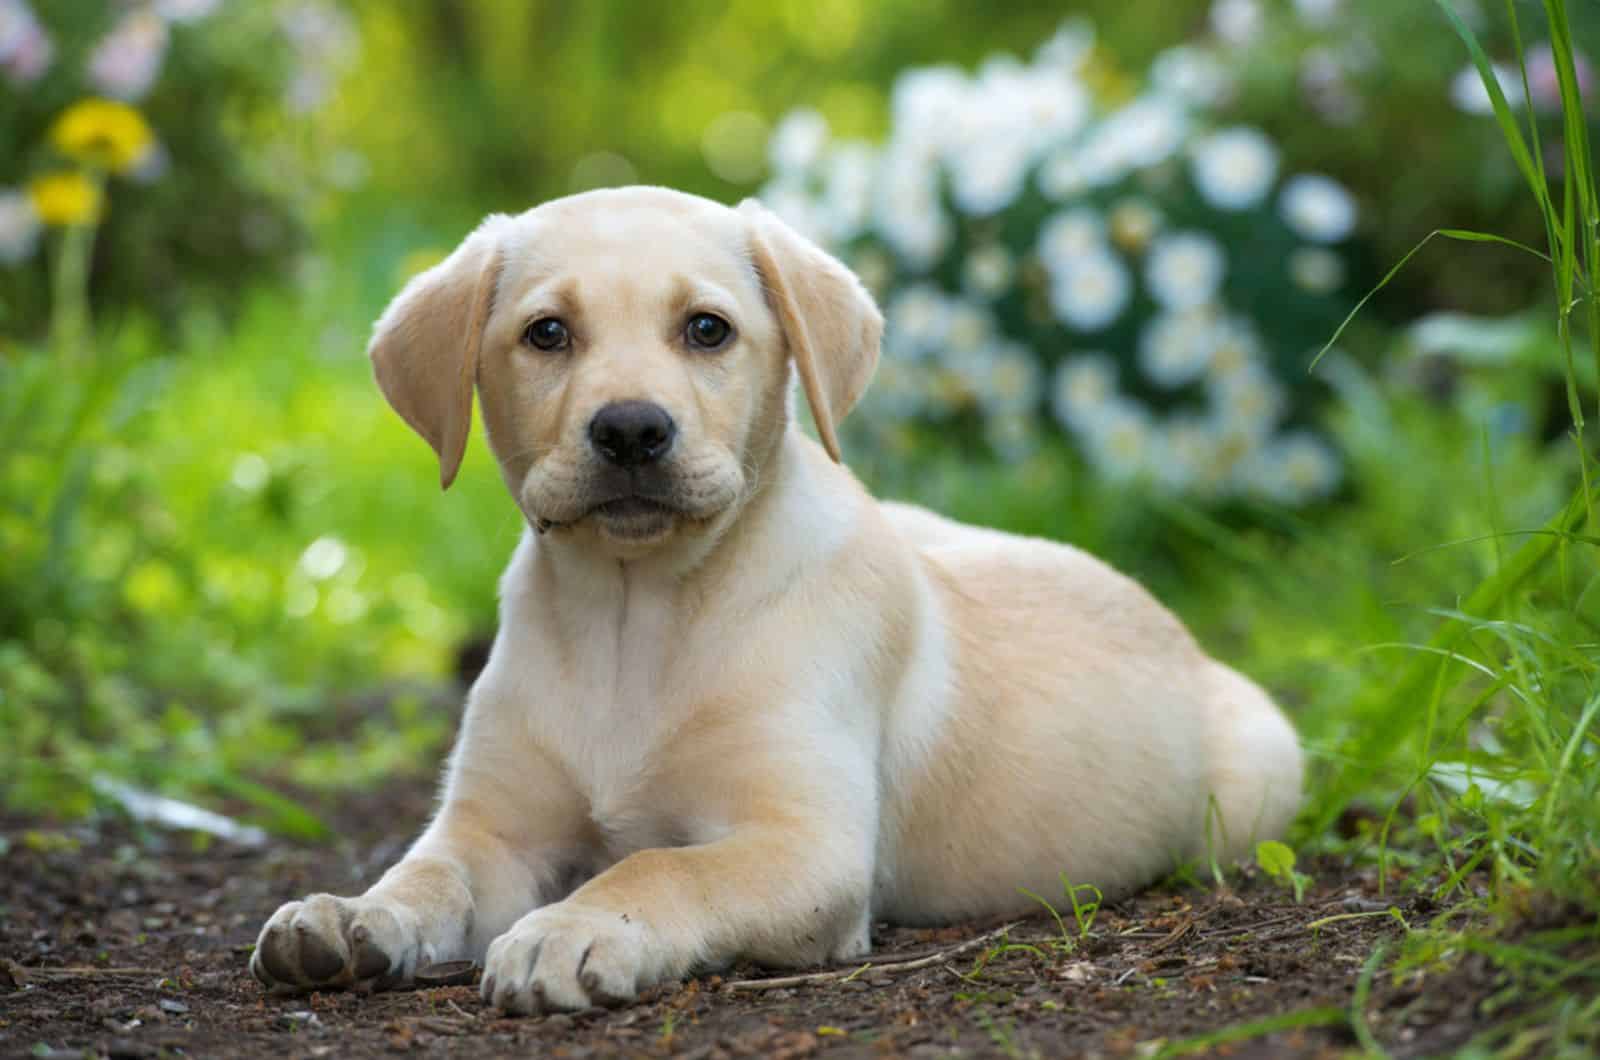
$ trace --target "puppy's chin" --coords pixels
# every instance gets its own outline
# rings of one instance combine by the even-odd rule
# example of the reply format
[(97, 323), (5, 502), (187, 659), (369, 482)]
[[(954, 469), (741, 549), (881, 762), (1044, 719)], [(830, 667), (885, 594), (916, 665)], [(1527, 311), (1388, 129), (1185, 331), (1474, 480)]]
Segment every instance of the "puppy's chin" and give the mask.
[(662, 506), (630, 499), (603, 505), (591, 512), (585, 521), (591, 522), (601, 538), (609, 543), (631, 549), (647, 548), (665, 541), (677, 528), (681, 514)]

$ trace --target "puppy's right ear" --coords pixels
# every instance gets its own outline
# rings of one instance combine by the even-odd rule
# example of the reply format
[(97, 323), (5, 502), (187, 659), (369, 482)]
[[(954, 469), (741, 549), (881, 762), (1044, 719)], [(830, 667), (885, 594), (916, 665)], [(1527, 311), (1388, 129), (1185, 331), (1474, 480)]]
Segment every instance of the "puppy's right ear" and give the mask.
[(470, 431), (473, 395), (483, 331), (491, 311), (501, 270), (500, 232), (510, 217), (496, 214), (487, 218), (446, 260), (411, 279), (378, 319), (368, 350), (380, 388), (393, 408), (435, 450), (440, 462), (442, 488), (448, 489), (460, 468)]

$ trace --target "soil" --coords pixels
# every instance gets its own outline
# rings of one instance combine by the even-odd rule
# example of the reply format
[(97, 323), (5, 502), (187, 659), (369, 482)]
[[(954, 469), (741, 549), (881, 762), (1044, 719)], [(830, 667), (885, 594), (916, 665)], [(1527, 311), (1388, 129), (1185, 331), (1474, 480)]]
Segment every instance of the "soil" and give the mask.
[[(1275, 1016), (1316, 1023), (1214, 1046), (1216, 1056), (1257, 1057), (1340, 1055), (1359, 1046), (1346, 1015), (1375, 946), (1400, 936), (1401, 924), (1378, 899), (1374, 870), (1309, 865), (1316, 881), (1299, 904), (1282, 885), (1247, 872), (1226, 891), (1195, 888), (1154, 890), (1101, 910), (1084, 938), (1068, 915), (1065, 934), (1049, 916), (1018, 923), (1000, 936), (991, 922), (924, 931), (880, 926), (868, 970), (844, 969), (825, 982), (752, 990), (745, 981), (778, 975), (747, 967), (654, 990), (632, 1007), (529, 1019), (508, 1018), (482, 1005), (472, 984), (361, 995), (268, 996), (246, 970), (249, 951), (262, 921), (283, 901), (310, 891), (358, 892), (399, 856), (430, 810), (430, 783), (412, 780), (328, 806), (326, 816), (342, 839), (322, 846), (275, 841), (256, 849), (141, 828), (117, 818), (67, 825), (0, 817), (0, 1056), (322, 1057), (483, 1055), (765, 1057), (1000, 1056), (1149, 1056), (1192, 1037)], [(1484, 1027), (1482, 1002), (1497, 989), (1492, 965), (1468, 958), (1431, 977), (1378, 975), (1362, 1012), (1365, 1026), (1396, 1056), (1437, 1055), (1463, 1043)], [(1424, 922), (1437, 912), (1413, 897), (1395, 904), (1404, 918)], [(950, 954), (907, 970), (875, 967)]]

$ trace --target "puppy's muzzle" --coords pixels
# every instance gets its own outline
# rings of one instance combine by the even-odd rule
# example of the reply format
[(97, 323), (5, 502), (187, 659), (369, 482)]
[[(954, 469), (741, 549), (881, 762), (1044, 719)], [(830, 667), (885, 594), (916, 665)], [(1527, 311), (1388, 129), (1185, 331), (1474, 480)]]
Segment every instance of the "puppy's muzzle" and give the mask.
[(598, 411), (589, 424), (588, 433), (590, 443), (596, 453), (609, 463), (630, 470), (660, 461), (671, 449), (677, 433), (676, 423), (666, 410), (653, 402), (630, 400), (608, 404)]

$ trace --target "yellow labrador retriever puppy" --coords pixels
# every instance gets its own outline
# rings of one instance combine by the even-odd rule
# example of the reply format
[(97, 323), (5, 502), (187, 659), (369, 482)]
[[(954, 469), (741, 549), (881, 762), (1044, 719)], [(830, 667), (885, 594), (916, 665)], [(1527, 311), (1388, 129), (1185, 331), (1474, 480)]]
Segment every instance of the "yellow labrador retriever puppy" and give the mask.
[[(506, 484), (529, 525), (502, 581), (501, 627), (488, 665), (471, 692), (436, 817), (399, 864), (361, 897), (312, 896), (283, 906), (264, 927), (250, 965), (261, 982), (290, 990), (405, 978), (431, 962), (469, 957), (484, 962), (483, 998), (514, 1013), (621, 1003), (653, 984), (742, 957), (790, 967), (862, 956), (875, 917), (921, 925), (1036, 909), (1020, 889), (1059, 894), (1061, 873), (1114, 894), (1147, 883), (1187, 856), (1233, 857), (1286, 827), (1298, 804), (1302, 763), (1294, 731), (1261, 689), (1203, 653), (1181, 623), (1135, 583), (1074, 548), (961, 525), (913, 507), (875, 502), (840, 464), (835, 428), (867, 387), (878, 357), (882, 317), (853, 273), (752, 201), (736, 209), (661, 188), (594, 191), (485, 221), (446, 261), (411, 281), (378, 321), (369, 351), (386, 399), (437, 452), (448, 487), (464, 454), (475, 392)], [(797, 428), (790, 398), (798, 376), (822, 443)]]

